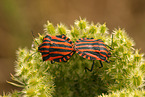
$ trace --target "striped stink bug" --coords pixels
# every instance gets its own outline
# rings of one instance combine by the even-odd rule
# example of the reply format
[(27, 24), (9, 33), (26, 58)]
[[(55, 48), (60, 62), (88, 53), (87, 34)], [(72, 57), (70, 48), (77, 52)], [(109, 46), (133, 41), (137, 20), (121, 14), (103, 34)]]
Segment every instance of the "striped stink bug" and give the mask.
[(52, 62), (50, 63), (57, 62), (67, 62), (74, 53), (73, 43), (69, 38), (64, 35), (53, 36), (47, 35), (43, 38), (43, 43), (38, 47), (38, 51), (42, 54), (43, 61), (51, 60), (50, 61)]
[(111, 56), (111, 55), (110, 51), (106, 48), (109, 47), (111, 50), (112, 48), (107, 45), (100, 39), (96, 40), (92, 38), (82, 38), (78, 40), (77, 40), (75, 44), (75, 48), (76, 52), (77, 53), (84, 58), (86, 58), (90, 60), (93, 60), (93, 63), (91, 69), (89, 69), (86, 67), (84, 68), (90, 71), (94, 70), (93, 69), (94, 64), (94, 60), (99, 60), (101, 65), (100, 69), (102, 67), (103, 67), (102, 61), (106, 61), (108, 63), (110, 62), (106, 60)]

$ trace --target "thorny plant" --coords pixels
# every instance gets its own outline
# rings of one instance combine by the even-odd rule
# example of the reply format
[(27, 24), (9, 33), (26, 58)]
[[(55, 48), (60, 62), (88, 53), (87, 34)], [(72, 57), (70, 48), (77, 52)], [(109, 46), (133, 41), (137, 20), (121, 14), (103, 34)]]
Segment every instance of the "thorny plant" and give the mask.
[[(44, 33), (40, 34), (35, 39), (30, 50), (26, 48), (22, 48), (17, 51), (17, 58), (15, 68), (15, 72), (14, 77), (12, 74), (12, 79), (19, 83), (8, 82), (16, 86), (22, 87), (22, 91), (14, 91), (11, 93), (2, 95), (4, 96), (8, 95), (9, 96), (38, 97), (52, 97), (50, 96), (59, 97), (92, 97), (96, 96), (103, 97), (132, 97), (134, 96), (141, 97), (145, 96), (145, 92), (144, 88), (145, 84), (145, 61), (142, 54), (139, 53), (139, 50), (134, 48), (134, 42), (127, 34), (123, 29), (114, 29), (110, 35), (108, 29), (105, 24), (98, 24), (90, 23), (85, 19), (81, 19), (74, 22), (74, 25), (69, 28), (62, 24), (58, 24), (57, 26), (53, 26), (53, 24), (48, 21), (44, 26)], [(100, 65), (98, 59), (93, 63), (95, 64), (93, 72), (85, 72), (85, 67), (91, 68), (92, 61), (81, 57), (77, 54), (73, 55), (68, 62), (56, 62), (52, 65), (50, 61), (42, 61), (42, 58), (40, 52), (38, 52), (38, 46), (42, 43), (43, 37), (47, 34), (54, 35), (59, 35), (63, 34), (70, 38), (74, 43), (77, 39), (86, 37), (89, 38), (93, 37), (95, 39), (102, 39), (107, 45), (112, 47), (114, 49), (109, 51), (112, 53), (109, 59), (113, 61), (109, 63), (103, 62), (103, 68), (99, 69)], [(35, 52), (37, 52), (31, 58), (30, 56)], [(112, 38), (111, 37), (113, 33), (113, 43), (111, 42)], [(117, 57), (114, 56), (119, 56)]]

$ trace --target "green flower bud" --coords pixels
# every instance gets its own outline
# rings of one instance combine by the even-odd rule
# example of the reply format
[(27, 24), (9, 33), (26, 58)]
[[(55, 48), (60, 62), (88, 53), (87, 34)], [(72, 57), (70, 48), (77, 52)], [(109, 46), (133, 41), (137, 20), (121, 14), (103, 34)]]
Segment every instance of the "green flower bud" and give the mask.
[(51, 24), (48, 20), (47, 22), (48, 23), (44, 25), (45, 29), (44, 30), (45, 32), (50, 34), (53, 35), (55, 34), (55, 29), (53, 25), (52, 26), (52, 22)]
[(80, 28), (78, 29), (82, 29), (80, 30), (86, 29), (87, 25), (87, 23), (86, 19), (81, 19), (81, 17), (79, 22), (78, 19), (75, 23), (76, 26)]
[(142, 77), (138, 75), (134, 75), (136, 76), (133, 76), (133, 85), (136, 86), (136, 87), (141, 85), (142, 83)]
[(96, 25), (91, 25), (89, 29), (88, 33), (95, 34), (97, 32), (97, 28)]
[(104, 22), (104, 24), (100, 26), (100, 31), (103, 35), (106, 31), (108, 29), (106, 28), (106, 24)]
[(142, 65), (141, 63), (140, 69), (144, 74), (145, 72), (145, 63), (143, 63)]
[(66, 34), (66, 27), (64, 25), (60, 24), (61, 25), (57, 25), (57, 30), (60, 35), (64, 34), (65, 36)]

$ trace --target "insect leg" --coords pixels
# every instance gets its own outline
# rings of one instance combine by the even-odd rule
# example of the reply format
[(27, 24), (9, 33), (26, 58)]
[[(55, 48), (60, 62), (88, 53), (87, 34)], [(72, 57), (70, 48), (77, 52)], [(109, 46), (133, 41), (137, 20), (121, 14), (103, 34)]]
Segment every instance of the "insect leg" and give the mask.
[(101, 59), (100, 61), (101, 67), (98, 68), (100, 68), (104, 67), (103, 66)]
[(105, 43), (106, 46), (112, 50), (113, 50), (113, 48), (109, 46), (106, 44)]
[(110, 61), (112, 62), (114, 62), (110, 60), (110, 61), (108, 61), (106, 60), (107, 63), (110, 63)]
[(54, 64), (55, 62), (56, 61), (52, 61), (51, 59), (51, 64)]
[(86, 67), (84, 68), (91, 72), (93, 70), (94, 64), (94, 59), (93, 62), (91, 69), (90, 69)]

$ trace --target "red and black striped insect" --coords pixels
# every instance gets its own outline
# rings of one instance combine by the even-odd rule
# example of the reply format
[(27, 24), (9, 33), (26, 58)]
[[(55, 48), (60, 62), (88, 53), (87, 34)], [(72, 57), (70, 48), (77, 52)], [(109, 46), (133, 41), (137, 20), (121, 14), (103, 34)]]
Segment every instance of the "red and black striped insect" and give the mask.
[(41, 52), (43, 60), (44, 61), (50, 60), (52, 62), (50, 63), (57, 62), (67, 62), (74, 53), (75, 52), (74, 49), (73, 43), (69, 38), (64, 35), (60, 35), (56, 36), (46, 35), (43, 39), (43, 43), (38, 47), (38, 51)]
[(82, 38), (78, 40), (77, 40), (75, 44), (75, 48), (76, 52), (77, 53), (84, 58), (86, 58), (90, 60), (93, 60), (93, 63), (91, 69), (89, 69), (86, 67), (84, 68), (90, 71), (94, 70), (93, 69), (94, 64), (94, 60), (99, 60), (101, 65), (100, 69), (102, 67), (103, 67), (102, 61), (106, 61), (108, 63), (110, 62), (106, 60), (111, 56), (111, 55), (110, 51), (106, 48), (109, 47), (111, 50), (112, 48), (107, 45), (100, 39), (96, 40), (92, 38)]

